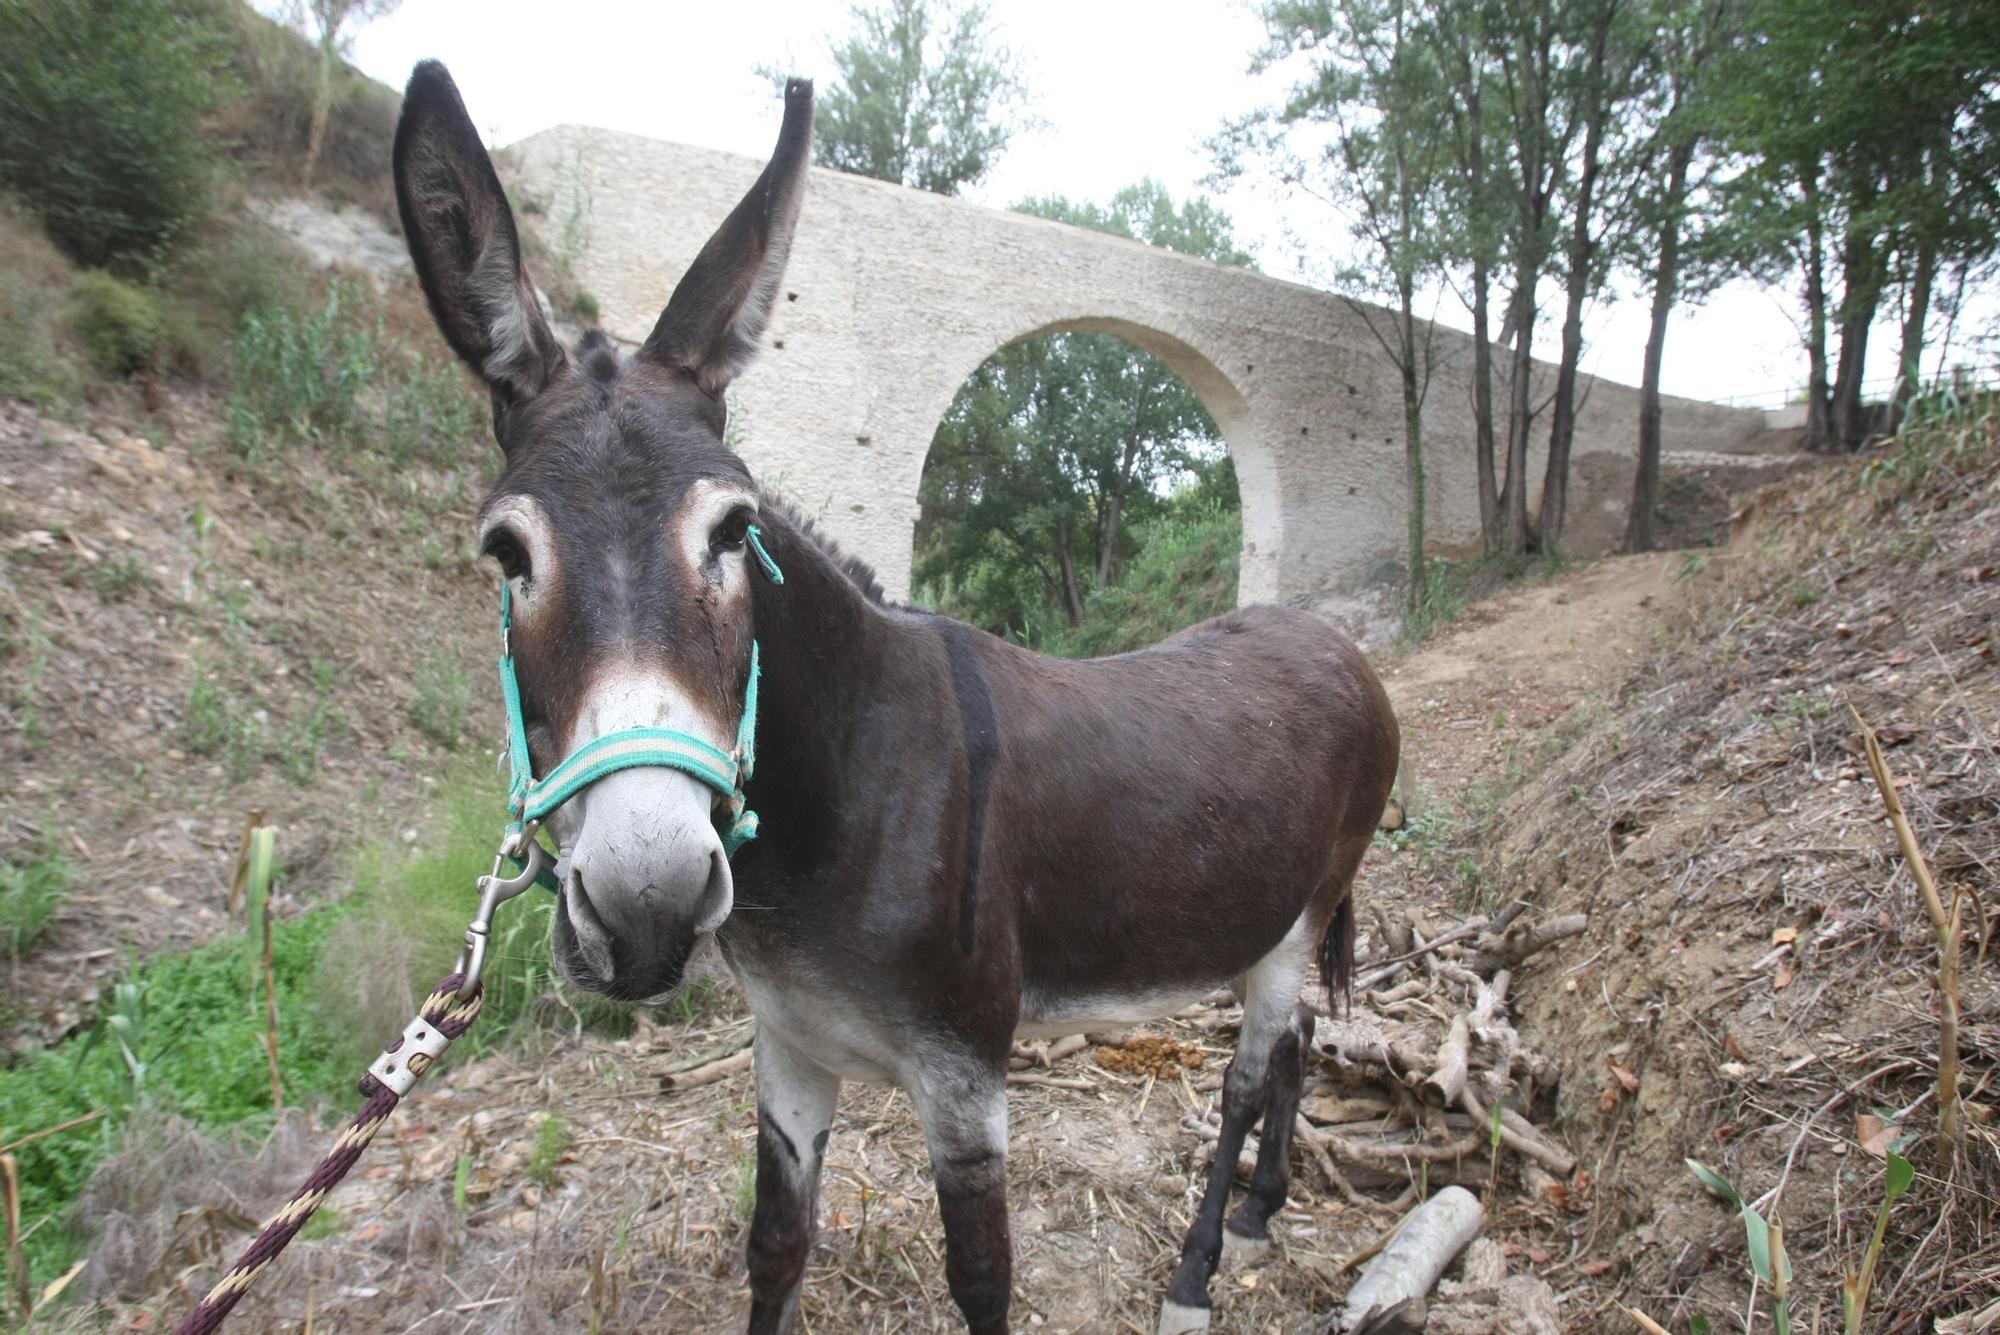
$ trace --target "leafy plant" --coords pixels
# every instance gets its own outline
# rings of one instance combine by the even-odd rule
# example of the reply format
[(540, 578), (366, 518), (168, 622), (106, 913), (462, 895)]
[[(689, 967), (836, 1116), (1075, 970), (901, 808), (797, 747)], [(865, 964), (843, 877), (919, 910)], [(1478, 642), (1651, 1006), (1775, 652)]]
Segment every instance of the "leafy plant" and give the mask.
[(278, 742), (278, 758), (292, 782), (303, 786), (310, 783), (317, 772), (320, 747), (325, 737), (346, 727), (344, 714), (331, 700), (334, 672), (333, 664), (320, 661), (313, 664), (313, 689), (309, 702), (298, 710), (293, 719), (281, 733)]
[(1739, 1211), (1744, 1222), (1748, 1249), (1753, 1272), (1770, 1291), (1774, 1335), (1790, 1335), (1789, 1285), (1791, 1277), (1789, 1263), (1784, 1250), (1781, 1225), (1774, 1221), (1766, 1221), (1762, 1214), (1743, 1199), (1731, 1183), (1713, 1170), (1690, 1158), (1685, 1163), (1706, 1188), (1729, 1203)]
[(559, 1114), (551, 1113), (543, 1117), (536, 1128), (534, 1144), (527, 1161), (526, 1170), (530, 1179), (546, 1191), (552, 1187), (556, 1180), (558, 1166), (573, 1144), (574, 1137)]
[(1887, 1227), (1894, 1204), (1909, 1188), (1915, 1180), (1915, 1168), (1899, 1154), (1892, 1151), (1887, 1154), (1883, 1203), (1878, 1212), (1874, 1229), (1859, 1272), (1849, 1271), (1843, 1280), (1843, 1305), (1846, 1335), (1859, 1335), (1884, 1243)]
[(89, 270), (78, 276), (70, 291), (70, 325), (98, 371), (107, 376), (126, 376), (153, 365), (166, 319), (158, 293), (100, 270)]
[(217, 146), (203, 135), (204, 117), (236, 89), (225, 70), (226, 42), (204, 7), (163, 4), (153, 0), (20, 0), (0, 7), (0, 126), (0, 185), (15, 192), (41, 216), (51, 238), (78, 263), (98, 266), (117, 259), (151, 259), (202, 215), (219, 163)]
[(147, 1096), (151, 1049), (148, 1041), (147, 1002), (152, 984), (140, 975), (135, 965), (125, 978), (115, 985), (111, 1010), (86, 1035), (76, 1056), (76, 1065), (80, 1067), (102, 1039), (109, 1035), (122, 1065), (124, 1087), (120, 1107), (128, 1112)]
[(350, 284), (336, 280), (316, 308), (279, 307), (246, 313), (235, 344), (235, 393), (229, 409), (230, 435), (239, 453), (251, 458), (267, 446), (325, 442), (341, 437), (355, 424), (358, 395), (380, 369), (376, 349), (381, 333), (361, 325), (349, 308), (359, 297)]
[(45, 835), (40, 849), (25, 861), (0, 861), (0, 934), (12, 959), (18, 962), (46, 931), (55, 918), (68, 891), (71, 868), (52, 836)]
[(226, 690), (209, 671), (197, 664), (183, 718), (183, 737), (191, 751), (201, 755), (222, 757), (231, 776), (241, 779), (251, 773), (264, 753), (264, 726), (254, 711)]
[(415, 679), (415, 694), (410, 707), (411, 722), (424, 734), (444, 747), (456, 749), (462, 739), (465, 712), (469, 697), (469, 686), (466, 676), (449, 657), (435, 653), (427, 656)]

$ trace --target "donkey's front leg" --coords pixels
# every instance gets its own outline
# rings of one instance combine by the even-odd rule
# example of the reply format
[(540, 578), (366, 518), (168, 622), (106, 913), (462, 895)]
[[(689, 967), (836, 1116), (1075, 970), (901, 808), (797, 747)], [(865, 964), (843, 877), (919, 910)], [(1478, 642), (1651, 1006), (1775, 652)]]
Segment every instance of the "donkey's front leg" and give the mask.
[(1005, 1061), (954, 1053), (928, 1065), (908, 1086), (920, 1117), (932, 1163), (946, 1238), (946, 1267), (948, 1286), (973, 1335), (1006, 1335), (1011, 1286), (1011, 1242), (1006, 1195), (1007, 1116), (1005, 1094)]
[(747, 1252), (752, 1300), (749, 1335), (778, 1335), (794, 1326), (805, 1262), (815, 1233), (817, 1185), (825, 1146), (840, 1083), (770, 1031), (759, 1029), (754, 1048), (758, 1118), (756, 1189)]

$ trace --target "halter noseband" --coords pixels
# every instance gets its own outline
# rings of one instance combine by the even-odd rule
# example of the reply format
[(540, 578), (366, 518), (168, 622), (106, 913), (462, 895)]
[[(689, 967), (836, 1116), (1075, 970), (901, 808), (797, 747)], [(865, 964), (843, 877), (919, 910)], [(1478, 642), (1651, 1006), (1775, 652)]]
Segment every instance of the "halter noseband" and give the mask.
[[(507, 717), (511, 771), (508, 834), (520, 846), (519, 836), (596, 780), (621, 770), (644, 766), (673, 768), (691, 775), (727, 799), (728, 822), (722, 833), (726, 857), (757, 835), (758, 817), (746, 805), (744, 786), (754, 769), (760, 650), (754, 639), (735, 748), (727, 753), (702, 738), (675, 729), (648, 727), (619, 729), (590, 740), (538, 780), (534, 778), (511, 643), (511, 587), (503, 583), (501, 618), (502, 655), (499, 664)], [(759, 527), (750, 525), (746, 538), (767, 578), (782, 585), (783, 574), (763, 546)], [(537, 882), (556, 889), (552, 874), (538, 867)]]

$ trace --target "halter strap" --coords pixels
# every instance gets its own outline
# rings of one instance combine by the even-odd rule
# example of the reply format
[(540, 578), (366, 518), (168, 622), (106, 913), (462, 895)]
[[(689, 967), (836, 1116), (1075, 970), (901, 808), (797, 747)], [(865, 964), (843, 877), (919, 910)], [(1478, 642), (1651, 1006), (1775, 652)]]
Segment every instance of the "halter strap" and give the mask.
[[(590, 784), (616, 771), (643, 766), (679, 769), (713, 789), (727, 800), (728, 822), (723, 832), (724, 854), (731, 856), (757, 834), (758, 816), (747, 808), (743, 786), (754, 770), (760, 660), (759, 645), (753, 640), (742, 715), (733, 752), (726, 752), (702, 738), (674, 729), (650, 727), (615, 730), (586, 742), (540, 779), (534, 778), (511, 643), (511, 585), (502, 584), (500, 675), (507, 717), (511, 776), (508, 800), (510, 836), (538, 822)], [(765, 575), (776, 585), (784, 576), (763, 545), (759, 528), (751, 525), (746, 536)], [(537, 881), (551, 890), (557, 887), (552, 873), (544, 871)]]

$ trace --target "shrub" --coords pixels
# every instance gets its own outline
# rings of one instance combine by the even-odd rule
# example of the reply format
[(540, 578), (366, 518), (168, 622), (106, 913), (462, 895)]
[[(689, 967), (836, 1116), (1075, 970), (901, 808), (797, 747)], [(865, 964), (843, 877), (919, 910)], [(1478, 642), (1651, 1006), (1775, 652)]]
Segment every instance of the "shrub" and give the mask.
[(160, 298), (153, 291), (100, 270), (91, 270), (79, 275), (72, 287), (69, 312), (72, 330), (86, 351), (93, 365), (104, 375), (125, 376), (155, 365), (167, 319)]
[(227, 50), (211, 20), (160, 0), (16, 0), (0, 8), (0, 126), (0, 183), (18, 192), (42, 218), (52, 239), (78, 262), (89, 265), (156, 254), (203, 212), (218, 158), (202, 136), (203, 120), (232, 86), (222, 69)]
[(230, 406), (230, 432), (238, 451), (248, 457), (267, 444), (301, 443), (338, 437), (353, 425), (358, 394), (378, 369), (374, 345), (379, 332), (363, 328), (347, 308), (355, 298), (351, 286), (336, 281), (316, 309), (276, 308), (245, 315), (235, 348), (236, 391)]
[(386, 410), (385, 429), (387, 453), (399, 465), (417, 458), (440, 466), (458, 462), (466, 442), (481, 435), (486, 421), (486, 408), (471, 390), (466, 375), (455, 361), (421, 351), (408, 352), (409, 367), (400, 375), (385, 376)]
[(1216, 506), (1191, 514), (1171, 513), (1144, 524), (1140, 549), (1119, 583), (1089, 593), (1082, 625), (1073, 629), (1059, 624), (1046, 633), (1042, 647), (1048, 653), (1069, 657), (1090, 657), (1124, 652), (1150, 645), (1192, 624), (1227, 611), (1235, 605), (1241, 542), (1240, 512)]

